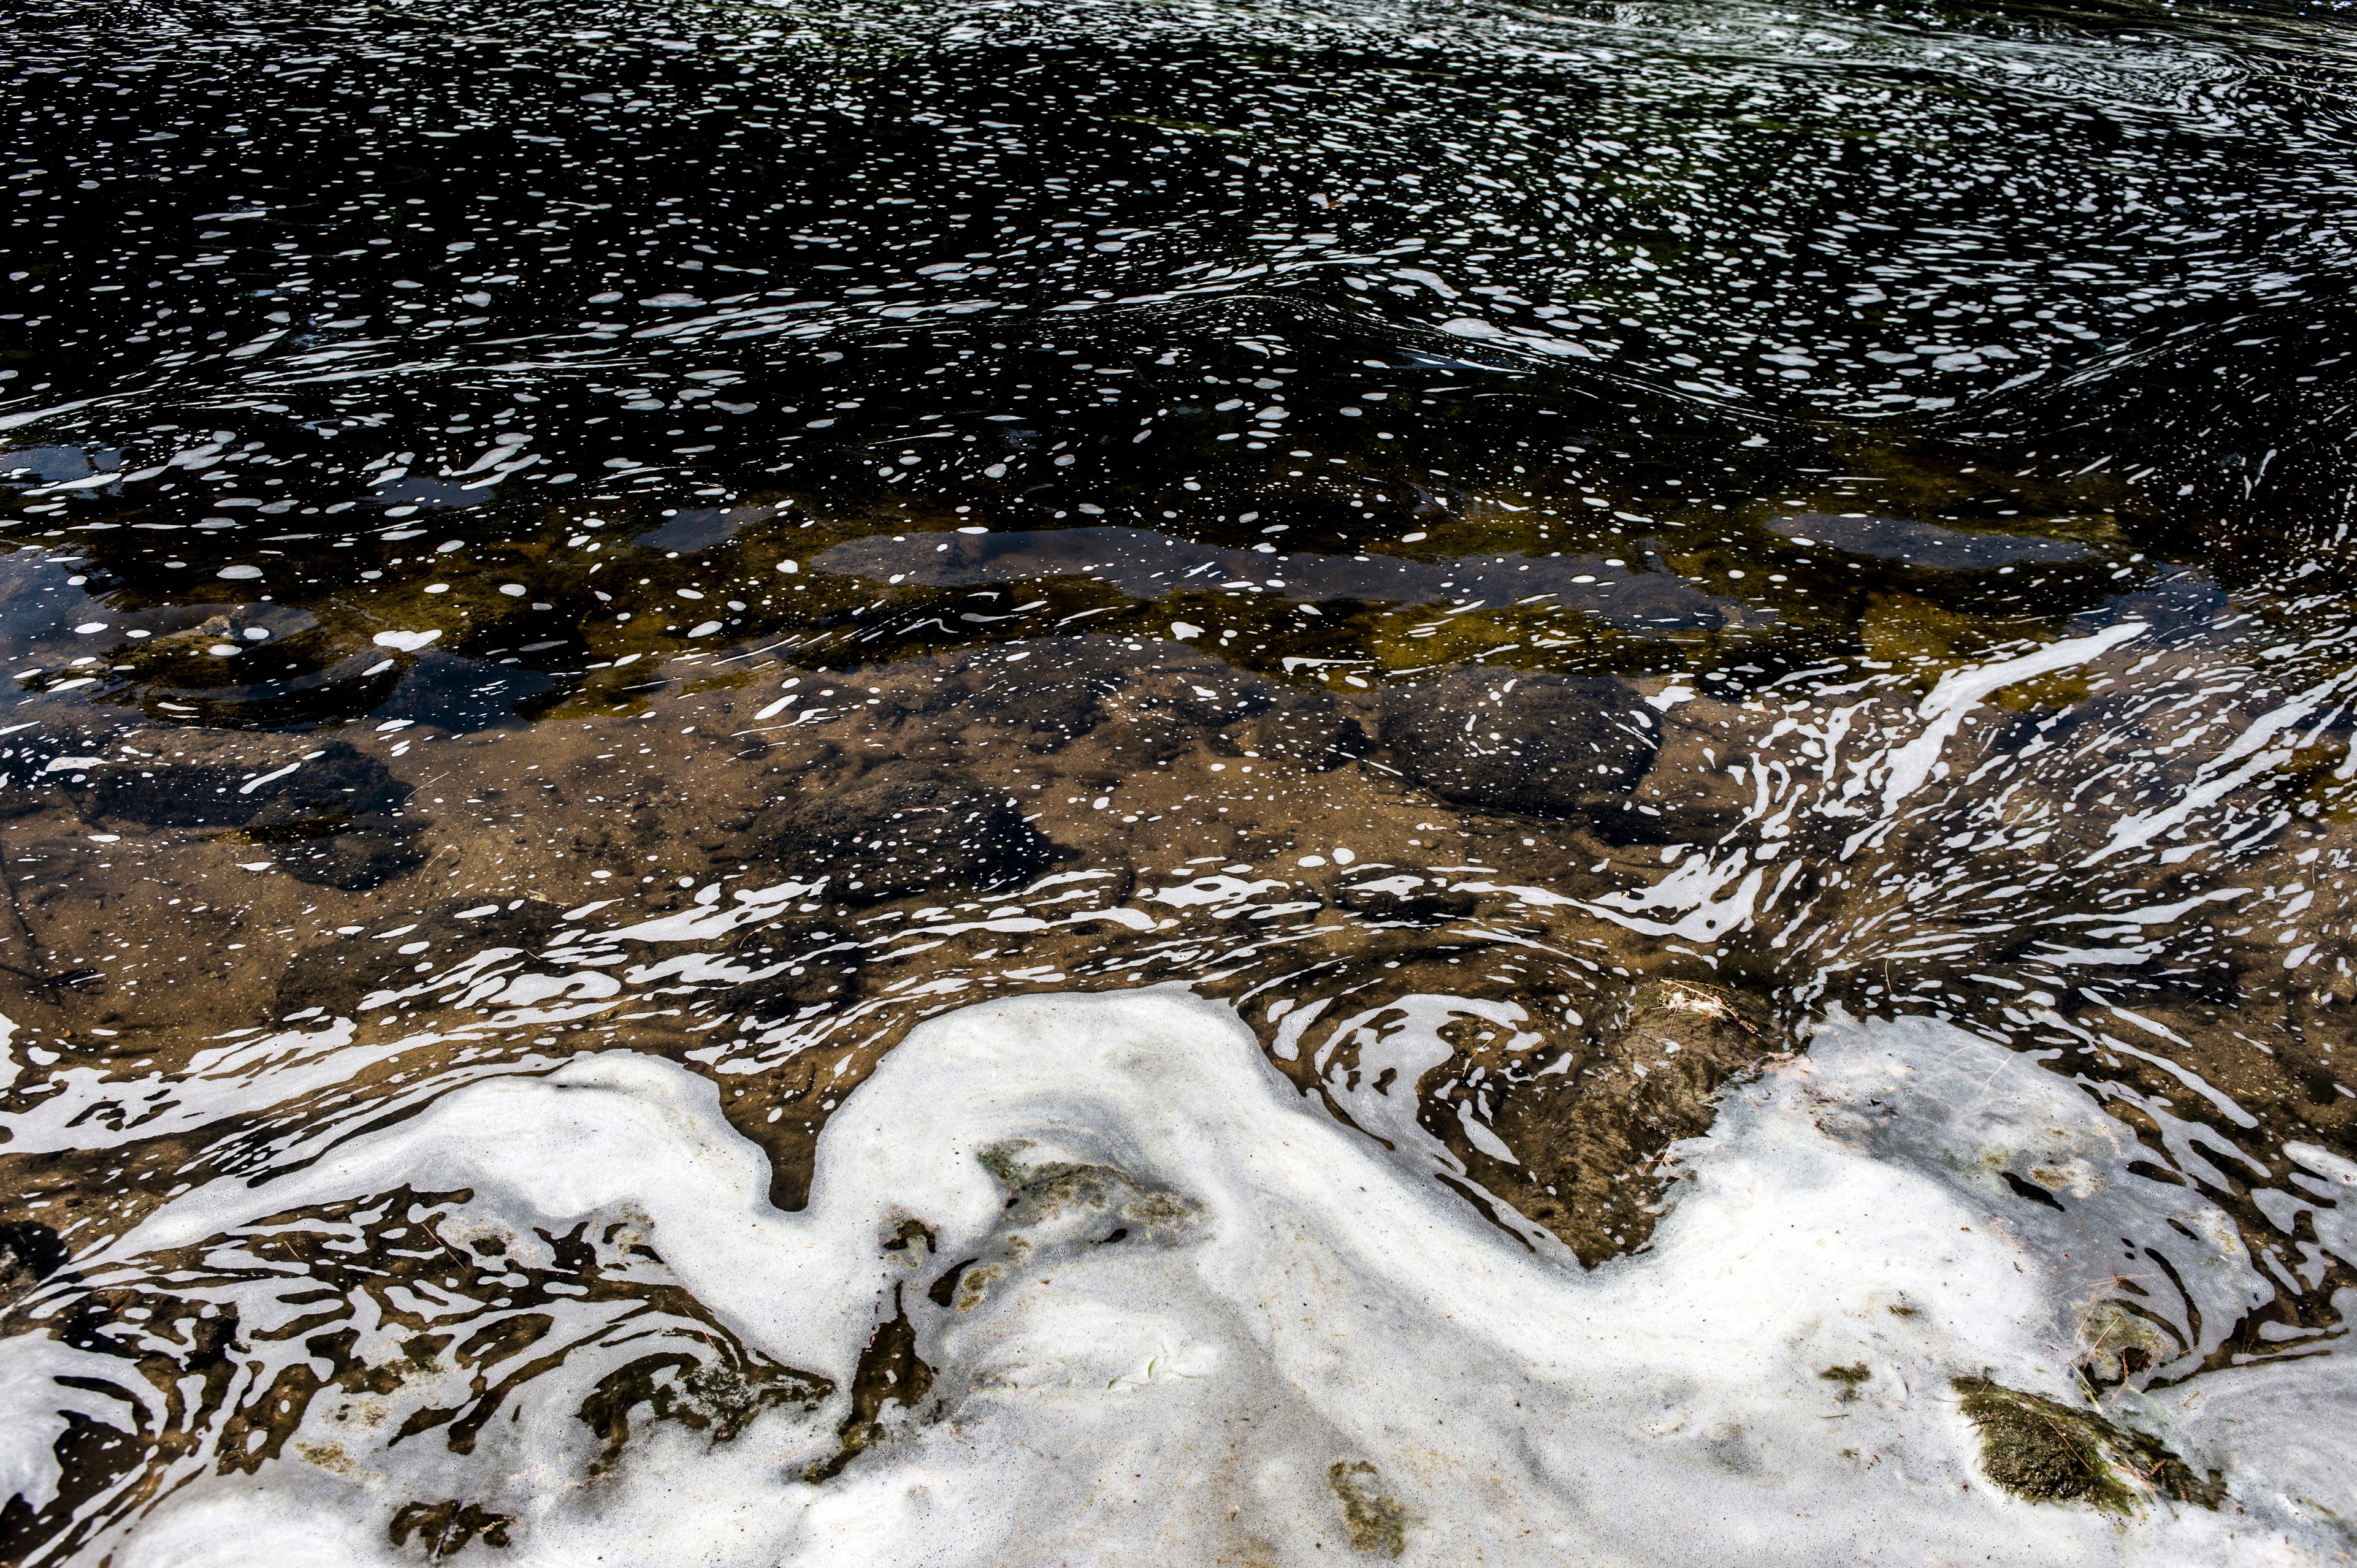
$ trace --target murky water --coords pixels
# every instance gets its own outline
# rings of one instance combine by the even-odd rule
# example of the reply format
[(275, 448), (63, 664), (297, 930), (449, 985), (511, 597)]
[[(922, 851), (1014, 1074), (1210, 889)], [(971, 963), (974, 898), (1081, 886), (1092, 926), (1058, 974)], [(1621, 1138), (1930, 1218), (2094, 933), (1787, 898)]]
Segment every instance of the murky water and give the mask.
[(1113, 1562), (1941, 1560), (2319, 1562), (2349, 1552), (2352, 1133), (2352, 45), (2336, 11), (1238, 5), (549, 10), (442, 3), (27, 11), (6, 39), (9, 189), (0, 337), (0, 1208), (1, 1561)]

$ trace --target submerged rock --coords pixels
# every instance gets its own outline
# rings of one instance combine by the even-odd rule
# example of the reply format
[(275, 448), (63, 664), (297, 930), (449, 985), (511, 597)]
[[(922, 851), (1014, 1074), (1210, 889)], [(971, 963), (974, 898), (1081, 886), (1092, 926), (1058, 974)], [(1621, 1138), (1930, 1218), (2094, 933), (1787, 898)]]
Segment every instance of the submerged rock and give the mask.
[[(1508, 1069), (1478, 1028), (1454, 1032), (1458, 1052), (1446, 1066), (1451, 1081), (1481, 1081), (1482, 1090), (1444, 1088), (1423, 1114), (1426, 1122), (1489, 1188), (1561, 1238), (1587, 1267), (1648, 1244), (1659, 1219), (1668, 1174), (1659, 1162), (1672, 1144), (1709, 1129), (1724, 1086), (1758, 1068), (1780, 1048), (1772, 1019), (1759, 999), (1718, 987), (1680, 981), (1648, 982), (1631, 992), (1620, 1016), (1600, 1018), (1587, 1039), (1550, 1060)], [(1469, 1118), (1486, 1101), (1494, 1135), (1485, 1149)]]
[(347, 891), (369, 891), (418, 868), (427, 857), (417, 843), (425, 824), (404, 814), (414, 789), (395, 778), (383, 762), (340, 740), (278, 765), (224, 763), (140, 768), (127, 763), (111, 766), (91, 779), (80, 806), (85, 820), (148, 828), (237, 830), (252, 843), (268, 848), (273, 862), (304, 883)]
[(1025, 822), (1020, 806), (1008, 795), (944, 768), (896, 762), (877, 767), (842, 788), (813, 798), (780, 800), (758, 813), (746, 831), (744, 860), (792, 868), (799, 875), (828, 875), (830, 897), (850, 904), (870, 904), (921, 893), (941, 897), (1008, 890), (1038, 878), (1060, 859), (1056, 845)]
[(1626, 631), (1659, 638), (1667, 628), (1717, 628), (1743, 613), (1733, 600), (1713, 598), (1680, 577), (1660, 571), (1632, 571), (1616, 557), (1491, 552), (1428, 561), (1410, 554), (1346, 555), (1221, 546), (1147, 530), (1099, 526), (967, 535), (930, 533), (879, 535), (838, 543), (811, 563), (815, 569), (896, 584), (907, 581), (939, 587), (1083, 577), (1144, 601), (1221, 585), (1295, 602), (1473, 606), (1546, 596)]
[(328, 822), (399, 810), (413, 792), (412, 787), (394, 779), (385, 763), (339, 739), (312, 753), (275, 768), (226, 764), (141, 769), (118, 765), (92, 780), (84, 803), (84, 815), (148, 827), (217, 827), (283, 829), (305, 822)]
[(1770, 528), (1799, 542), (1825, 544), (1846, 553), (1938, 570), (1977, 571), (2014, 563), (2065, 563), (2078, 561), (2095, 553), (2080, 542), (2014, 534), (1973, 532), (1919, 521), (1889, 518), (1837, 516), (1820, 512), (1803, 512), (1770, 521)]
[(1386, 696), (1380, 737), (1405, 774), (1450, 803), (1550, 818), (1574, 818), (1587, 800), (1625, 793), (1642, 777), (1659, 746), (1658, 732), (1633, 685), (1611, 678), (1536, 675), (1472, 669)]

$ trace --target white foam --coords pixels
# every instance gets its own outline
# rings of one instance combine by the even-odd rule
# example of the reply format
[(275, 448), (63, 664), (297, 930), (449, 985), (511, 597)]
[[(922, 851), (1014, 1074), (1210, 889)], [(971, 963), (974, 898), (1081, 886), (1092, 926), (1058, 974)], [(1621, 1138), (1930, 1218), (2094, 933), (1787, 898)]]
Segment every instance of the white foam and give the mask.
[[(171, 1203), (90, 1266), (102, 1270), (304, 1205), (392, 1188), (473, 1191), (468, 1211), (514, 1235), (631, 1213), (681, 1282), (749, 1347), (845, 1385), (875, 1323), (904, 1305), (936, 1378), (930, 1395), (832, 1480), (799, 1478), (834, 1447), (843, 1394), (813, 1417), (776, 1411), (726, 1445), (661, 1428), (593, 1486), (565, 1395), (488, 1425), (471, 1458), (422, 1437), (374, 1448), (342, 1474), (291, 1459), (228, 1480), (199, 1473), (139, 1523), (113, 1559), (123, 1565), (392, 1560), (382, 1524), (319, 1537), (305, 1522), (385, 1518), (407, 1498), (465, 1498), (516, 1517), (506, 1563), (931, 1564), (1331, 1563), (1352, 1552), (1336, 1480), (1394, 1500), (1404, 1563), (2294, 1563), (2328, 1561), (2318, 1509), (2357, 1509), (2356, 1491), (2312, 1444), (2276, 1477), (2280, 1445), (2185, 1418), (2179, 1438), (2227, 1456), (2242, 1515), (2150, 1502), (2132, 1521), (2010, 1498), (1982, 1478), (1949, 1380), (1986, 1369), (2005, 1383), (2067, 1399), (2078, 1287), (2062, 1251), (2164, 1230), (2154, 1204), (2205, 1226), (2198, 1194), (2125, 1174), (2142, 1151), (2066, 1080), (1946, 1025), (1831, 1023), (1803, 1058), (1728, 1099), (1712, 1135), (1682, 1147), (1684, 1179), (1649, 1252), (1585, 1273), (1556, 1247), (1534, 1252), (1436, 1182), (1421, 1151), (1397, 1157), (1297, 1093), (1226, 1010), (1170, 991), (992, 1003), (920, 1025), (849, 1099), (825, 1130), (808, 1209), (771, 1209), (766, 1161), (725, 1122), (715, 1086), (671, 1064), (619, 1052), (583, 1057), (552, 1075), (476, 1084), (261, 1190), (219, 1181)], [(1022, 1163), (1092, 1163), (1173, 1197), (1119, 1243), (1098, 1243), (1112, 1212), (1023, 1219), (976, 1155), (1019, 1139)], [(2244, 1369), (2226, 1394), (2297, 1428), (2325, 1383), (2312, 1362)], [(2058, 1185), (2064, 1214), (2006, 1197), (1997, 1172), (2028, 1163)], [(972, 1311), (934, 1308), (924, 1286), (969, 1257)], [(29, 1409), (21, 1359), (49, 1351), (21, 1339), (0, 1354), (10, 1406)], [(878, 1247), (910, 1215), (937, 1229), (936, 1255)], [(253, 1335), (254, 1355), (303, 1353)], [(1863, 1383), (1820, 1375), (1863, 1362)], [(2206, 1289), (2240, 1290), (2232, 1266)]]
[[(2140, 848), (2222, 800), (2261, 774), (2281, 766), (2294, 755), (2298, 742), (2282, 738), (2352, 682), (2353, 671), (2341, 671), (2250, 722), (2224, 750), (2201, 766), (2194, 782), (2175, 801), (2151, 811), (2129, 814), (2112, 825), (2106, 843), (2079, 862), (2083, 868), (2126, 851)], [(2350, 755), (2357, 757), (2357, 746), (2352, 746)]]
[(2015, 658), (1965, 666), (1943, 673), (1917, 710), (1926, 727), (1890, 755), (1882, 801), (1887, 814), (1930, 779), (1944, 746), (1974, 708), (2003, 687), (2084, 664), (2121, 643), (2139, 636), (2148, 629), (2143, 622), (2124, 622), (2083, 638), (2063, 640)]
[[(117, 1078), (98, 1068), (50, 1069), (52, 1089), (46, 1098), (7, 1118), (8, 1149), (24, 1154), (106, 1147), (162, 1135), (182, 1134), (269, 1104), (342, 1085), (396, 1046), (355, 1047), (353, 1021), (339, 1017), (321, 1028), (253, 1033), (240, 1040), (197, 1050), (180, 1073), (148, 1072), (136, 1078)], [(8, 1036), (0, 1031), (0, 1049)]]

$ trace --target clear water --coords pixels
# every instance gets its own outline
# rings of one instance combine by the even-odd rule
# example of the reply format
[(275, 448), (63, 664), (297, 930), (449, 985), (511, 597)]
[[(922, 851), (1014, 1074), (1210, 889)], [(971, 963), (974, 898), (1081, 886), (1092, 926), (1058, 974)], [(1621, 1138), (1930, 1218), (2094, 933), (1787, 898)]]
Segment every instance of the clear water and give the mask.
[[(2104, 1181), (2147, 1193), (2115, 1258), (2073, 1229), (2085, 1171), (2022, 1126), (1942, 1158), (2046, 1276), (2058, 1338), (1996, 1376), (2193, 1451), (2176, 1410), (2255, 1365), (2308, 1378), (2345, 1327), (2352, 993), (2351, 245), (2350, 30), (2331, 8), (1202, 5), (537, 8), (435, 5), (27, 10), (9, 36), (0, 455), (0, 769), (7, 1400), (23, 1414), (0, 1552), (27, 1563), (185, 1549), (167, 1524), (241, 1477), (340, 1520), (357, 1553), (565, 1552), (561, 1501), (584, 1477), (668, 1475), (664, 1430), (708, 1446), (812, 1442), (810, 1497), (891, 1476), (888, 1423), (956, 1423), (953, 1279), (813, 1294), (842, 1332), (794, 1362), (694, 1277), (631, 1274), (633, 1209), (505, 1210), (402, 1131), (613, 1051), (695, 1081), (781, 1211), (804, 1212), (834, 1119), (920, 1021), (1019, 995), (1181, 987), (1233, 1009), (1297, 1101), (1520, 1259), (1635, 1279), (1727, 1093), (1791, 1081), (1825, 1030), (1930, 1029), (2072, 1090), (2117, 1140)], [(2287, 1552), (2346, 1549), (2346, 1501), (2286, 1480), (2298, 1423), (2221, 1470)], [(606, 1304), (596, 1335), (662, 1348), (595, 1375), (553, 1350), (556, 1297)], [(1445, 1530), (1401, 1530), (1345, 1470), (1308, 1494), (1423, 1561), (1448, 1561)], [(463, 1460), (510, 1397), (557, 1413), (512, 1473)], [(821, 1551), (775, 1521), (671, 1561)], [(2152, 1552), (2194, 1511), (2143, 1479)], [(368, 1446), (337, 1425), (361, 1397), (400, 1407)], [(466, 1418), (393, 1391), (473, 1378)], [(1251, 1549), (1295, 1561), (1301, 1502)]]

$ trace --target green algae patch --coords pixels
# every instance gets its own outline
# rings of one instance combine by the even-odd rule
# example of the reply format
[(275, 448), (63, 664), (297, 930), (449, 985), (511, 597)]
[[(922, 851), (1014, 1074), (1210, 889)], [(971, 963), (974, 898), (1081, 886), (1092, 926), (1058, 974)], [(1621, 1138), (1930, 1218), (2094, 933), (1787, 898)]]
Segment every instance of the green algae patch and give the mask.
[[(1956, 670), (2021, 653), (2053, 640), (2052, 628), (2017, 615), (1984, 614), (1949, 608), (1923, 596), (1904, 592), (1869, 595), (1857, 614), (1858, 644), (1872, 660), (1915, 671), (1914, 695), (1928, 695), (1941, 678)], [(1987, 698), (1991, 705), (2009, 712), (2042, 714), (2062, 712), (2091, 697), (2090, 674), (2082, 668), (2041, 675), (1998, 689)]]
[(1346, 1530), (1354, 1551), (1397, 1559), (1405, 1552), (1406, 1525), (1410, 1522), (1408, 1512), (1395, 1498), (1374, 1492), (1372, 1483), (1378, 1474), (1376, 1466), (1365, 1461), (1337, 1461), (1328, 1467), (1328, 1479), (1342, 1507)]
[(1952, 1386), (1962, 1398), (1962, 1411), (1980, 1433), (1983, 1472), (1997, 1486), (2029, 1502), (2085, 1502), (2107, 1513), (2128, 1514), (2147, 1489), (2174, 1501), (2216, 1509), (2225, 1493), (2217, 1471), (2203, 1479), (2155, 1438), (2117, 1426), (2101, 1416), (1981, 1378), (1957, 1378)]
[(1067, 1160), (1028, 1164), (1025, 1154), (1037, 1146), (1028, 1139), (1013, 1139), (978, 1150), (975, 1160), (1006, 1190), (996, 1232), (980, 1255), (958, 1263), (928, 1288), (931, 1300), (962, 1313), (974, 1311), (995, 1285), (1016, 1272), (1101, 1247), (1168, 1245), (1191, 1237), (1202, 1217), (1198, 1206), (1181, 1194), (1138, 1181), (1114, 1167)]
[(1889, 664), (1911, 663), (1923, 668), (1927, 678), (1923, 689), (1940, 674), (1955, 666), (1979, 663), (2019, 644), (2026, 637), (2040, 638), (2040, 628), (2016, 617), (1987, 616), (1953, 609), (1923, 596), (1901, 591), (1869, 595), (1858, 608), (1856, 624), (1858, 645), (1870, 658)]

